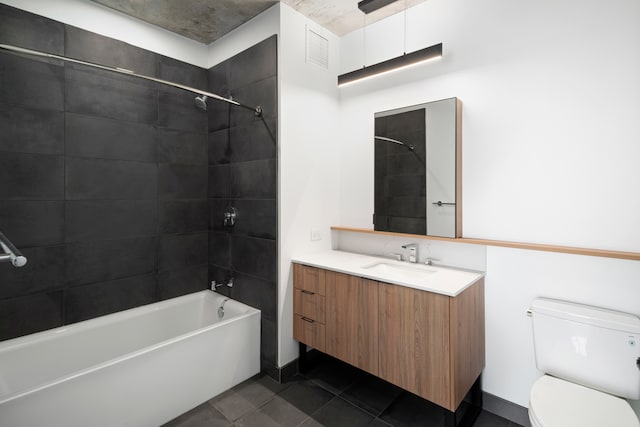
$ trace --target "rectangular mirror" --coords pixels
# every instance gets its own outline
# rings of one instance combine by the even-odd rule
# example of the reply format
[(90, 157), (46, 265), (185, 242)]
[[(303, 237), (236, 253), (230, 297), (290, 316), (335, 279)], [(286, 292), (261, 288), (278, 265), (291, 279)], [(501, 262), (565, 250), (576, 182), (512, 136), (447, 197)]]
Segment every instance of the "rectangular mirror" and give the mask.
[(374, 230), (455, 238), (462, 236), (461, 205), (461, 103), (456, 97), (418, 105), (375, 113), (374, 214)]

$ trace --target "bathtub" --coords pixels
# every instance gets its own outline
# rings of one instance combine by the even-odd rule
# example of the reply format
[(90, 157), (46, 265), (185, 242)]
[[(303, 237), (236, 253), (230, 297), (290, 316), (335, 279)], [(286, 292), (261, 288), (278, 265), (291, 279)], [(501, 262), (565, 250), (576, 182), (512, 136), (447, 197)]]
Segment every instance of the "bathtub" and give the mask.
[(233, 300), (224, 303), (224, 317), (219, 319), (218, 310), (225, 297), (210, 291), (203, 291), (165, 301), (6, 341), (0, 343), (0, 426), (14, 427), (55, 426), (71, 427), (76, 426), (159, 426), (259, 372), (260, 342), (260, 311)]

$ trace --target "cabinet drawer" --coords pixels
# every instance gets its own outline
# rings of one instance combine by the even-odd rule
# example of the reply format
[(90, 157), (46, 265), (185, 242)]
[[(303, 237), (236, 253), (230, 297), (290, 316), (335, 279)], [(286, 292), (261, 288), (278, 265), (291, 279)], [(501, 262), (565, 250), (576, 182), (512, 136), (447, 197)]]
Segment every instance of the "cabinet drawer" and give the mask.
[(294, 325), (293, 338), (298, 341), (308, 345), (320, 351), (325, 351), (325, 325), (307, 318), (299, 315), (294, 315)]
[(294, 312), (299, 315), (303, 316), (324, 324), (325, 322), (325, 297), (306, 290), (294, 289)]
[(305, 290), (321, 295), (325, 296), (325, 281), (326, 271), (322, 269), (317, 268), (294, 263), (294, 288)]

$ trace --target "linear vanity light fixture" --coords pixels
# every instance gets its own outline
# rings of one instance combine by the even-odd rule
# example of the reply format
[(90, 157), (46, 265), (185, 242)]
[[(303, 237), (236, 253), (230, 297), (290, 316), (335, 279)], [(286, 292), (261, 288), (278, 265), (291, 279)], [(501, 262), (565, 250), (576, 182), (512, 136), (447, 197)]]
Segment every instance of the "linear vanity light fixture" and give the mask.
[[(338, 76), (338, 87), (343, 87), (350, 84), (374, 77), (408, 68), (442, 56), (442, 42), (432, 46), (409, 53), (406, 53), (407, 23), (407, 9), (405, 0), (404, 17), (404, 51), (403, 55), (372, 65), (350, 72)], [(363, 30), (363, 50), (366, 50), (366, 15), (392, 3), (398, 0), (363, 0), (358, 3), (358, 7), (365, 15), (365, 24)], [(362, 54), (366, 57), (366, 53)]]
[(427, 61), (442, 57), (442, 42), (438, 44), (394, 58), (344, 74), (338, 76), (338, 86), (340, 87), (374, 77), (404, 69), (421, 64)]
[(360, 10), (366, 14), (368, 14), (375, 11), (398, 0), (361, 0), (357, 5)]

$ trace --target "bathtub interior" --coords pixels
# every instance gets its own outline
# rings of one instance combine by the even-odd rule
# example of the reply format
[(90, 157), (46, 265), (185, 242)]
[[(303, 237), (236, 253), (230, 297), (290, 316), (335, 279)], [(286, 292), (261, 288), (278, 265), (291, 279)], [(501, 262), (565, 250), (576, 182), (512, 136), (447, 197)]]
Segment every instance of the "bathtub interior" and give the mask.
[(258, 311), (231, 299), (225, 303), (225, 315), (223, 319), (218, 318), (218, 308), (225, 297), (210, 291), (202, 291), (196, 293), (74, 324), (6, 341), (0, 344), (0, 400), (25, 390), (57, 380), (136, 353), (150, 350), (154, 347), (185, 338), (198, 332)]

